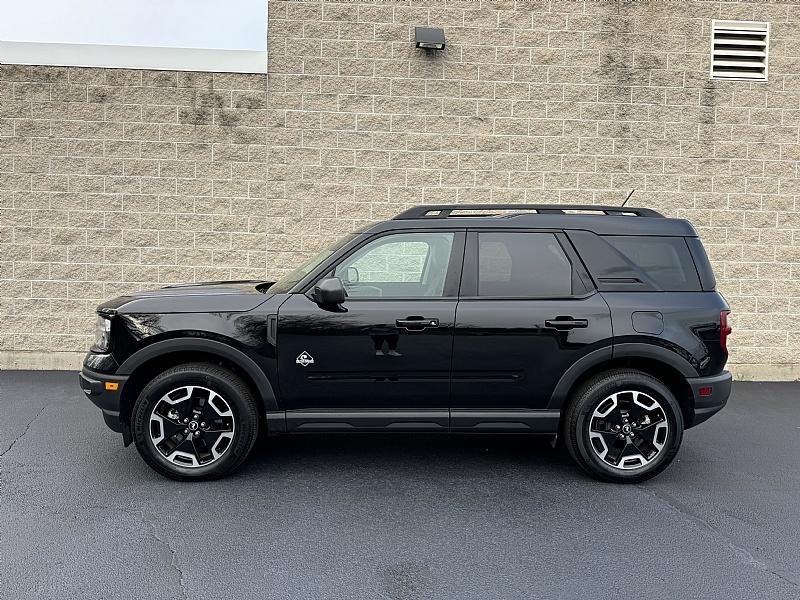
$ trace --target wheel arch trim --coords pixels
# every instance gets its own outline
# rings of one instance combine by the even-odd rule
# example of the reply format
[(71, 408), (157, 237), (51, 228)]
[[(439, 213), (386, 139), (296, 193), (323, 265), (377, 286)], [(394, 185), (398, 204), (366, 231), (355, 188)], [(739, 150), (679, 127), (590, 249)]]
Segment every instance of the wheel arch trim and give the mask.
[(637, 342), (614, 344), (613, 351), (613, 357), (618, 358), (633, 357), (650, 359), (663, 363), (679, 372), (683, 376), (687, 378), (695, 378), (699, 375), (697, 371), (690, 363), (690, 362), (675, 352), (659, 345)]
[[(682, 357), (665, 348), (651, 344), (643, 343), (623, 343), (606, 346), (590, 352), (571, 365), (559, 380), (552, 394), (547, 409), (559, 409), (563, 407), (568, 399), (569, 392), (573, 389), (574, 385), (592, 369), (597, 366), (615, 359), (630, 357), (644, 358), (659, 362), (672, 368), (686, 378), (697, 377), (697, 372), (691, 364)], [(610, 368), (617, 365), (609, 364)]]
[(558, 409), (562, 408), (566, 401), (570, 390), (577, 381), (591, 368), (603, 362), (611, 360), (613, 356), (613, 350), (611, 344), (594, 350), (583, 356), (571, 365), (561, 377), (556, 385), (548, 403), (547, 409)]
[(272, 385), (264, 372), (253, 359), (243, 352), (227, 344), (214, 340), (184, 337), (156, 342), (139, 350), (125, 360), (118, 369), (116, 375), (132, 375), (137, 368), (157, 357), (180, 352), (200, 352), (215, 355), (232, 362), (242, 369), (254, 382), (260, 397), (261, 404), (265, 412), (279, 410), (275, 393)]

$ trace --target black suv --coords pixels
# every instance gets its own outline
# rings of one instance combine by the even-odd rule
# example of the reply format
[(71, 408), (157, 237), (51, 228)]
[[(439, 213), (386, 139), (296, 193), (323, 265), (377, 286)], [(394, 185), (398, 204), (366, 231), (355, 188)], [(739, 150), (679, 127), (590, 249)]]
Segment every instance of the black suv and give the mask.
[(687, 221), (667, 218), (649, 209), (588, 206), (501, 205), (419, 206), (340, 240), (276, 282), (236, 281), (173, 286), (117, 298), (98, 307), (97, 335), (80, 375), (81, 387), (128, 446), (133, 441), (144, 460), (158, 472), (176, 479), (205, 479), (230, 473), (246, 459), (260, 432), (378, 431), (507, 432), (558, 435), (576, 462), (593, 477), (616, 482), (638, 482), (662, 471), (676, 455), (685, 429), (702, 422), (725, 406), (732, 382), (726, 370), (729, 306), (715, 288), (715, 278), (697, 233)]

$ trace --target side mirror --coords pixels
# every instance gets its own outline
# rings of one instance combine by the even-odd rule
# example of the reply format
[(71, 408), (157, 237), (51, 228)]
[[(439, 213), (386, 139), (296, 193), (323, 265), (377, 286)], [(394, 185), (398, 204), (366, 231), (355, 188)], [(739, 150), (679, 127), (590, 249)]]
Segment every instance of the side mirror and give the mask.
[(344, 303), (346, 298), (346, 292), (342, 282), (338, 277), (331, 277), (320, 280), (314, 288), (312, 294), (312, 299), (321, 306), (334, 306)]

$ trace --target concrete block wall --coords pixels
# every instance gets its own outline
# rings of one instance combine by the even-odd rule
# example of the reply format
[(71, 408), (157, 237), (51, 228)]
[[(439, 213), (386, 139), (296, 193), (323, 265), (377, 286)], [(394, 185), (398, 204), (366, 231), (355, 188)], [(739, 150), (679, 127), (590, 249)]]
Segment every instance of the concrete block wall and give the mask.
[[(619, 204), (635, 188), (631, 203), (692, 220), (708, 247), (722, 291), (734, 309), (731, 366), (744, 379), (800, 378), (800, 138), (800, 5), (767, 2), (550, 2), (395, 0), (364, 2), (282, 0), (269, 3), (269, 76), (2, 66), (0, 75), (0, 366), (73, 365), (88, 343), (94, 303), (127, 290), (180, 281), (276, 276), (334, 236), (422, 202), (575, 202)], [(770, 21), (769, 83), (709, 81), (710, 27), (713, 18)], [(448, 44), (446, 51), (430, 53), (413, 48), (414, 25), (444, 26)]]
[(264, 277), (269, 251), (277, 243), (269, 233), (282, 229), (282, 217), (267, 204), (267, 81), (264, 75), (185, 73), (1, 65), (0, 93), (0, 332), (0, 366), (71, 366), (88, 345), (97, 301), (133, 290), (182, 281)]

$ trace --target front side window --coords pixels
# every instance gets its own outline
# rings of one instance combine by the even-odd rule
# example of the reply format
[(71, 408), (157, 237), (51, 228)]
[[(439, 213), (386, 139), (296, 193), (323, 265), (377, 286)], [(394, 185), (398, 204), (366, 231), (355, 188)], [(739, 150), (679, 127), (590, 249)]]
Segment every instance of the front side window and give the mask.
[(369, 298), (384, 297), (406, 298), (417, 297), (442, 297), (455, 234), (448, 232), (430, 232), (426, 233), (402, 233), (383, 236), (368, 243), (343, 261), (335, 270), (334, 275), (341, 279), (349, 296)]
[(478, 234), (478, 295), (499, 298), (541, 298), (566, 297), (573, 294), (573, 267), (554, 234), (550, 233), (506, 232), (487, 232)]

